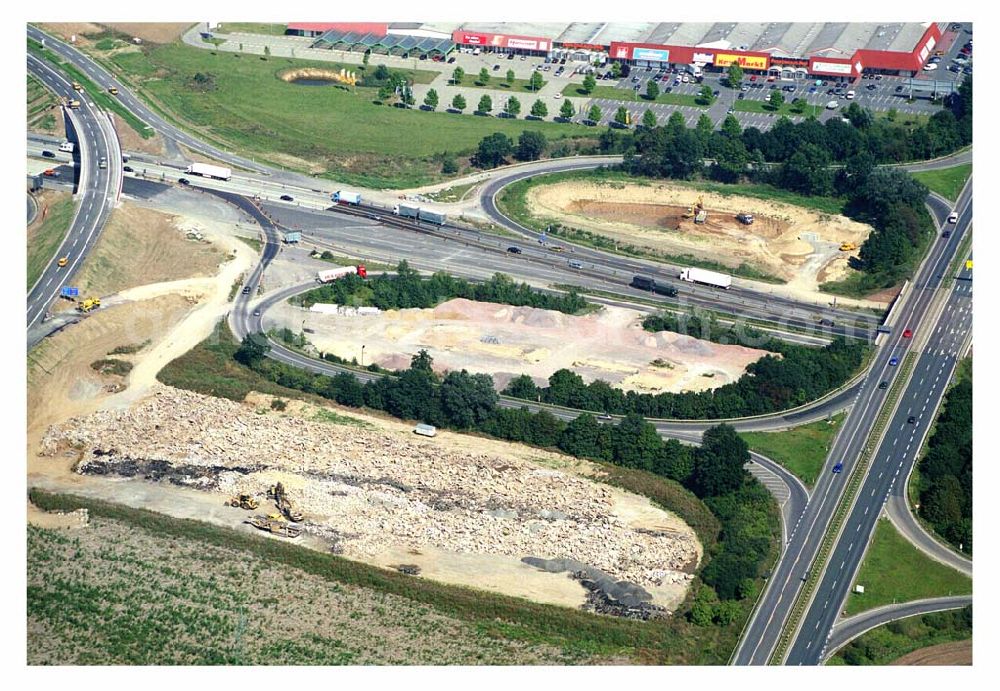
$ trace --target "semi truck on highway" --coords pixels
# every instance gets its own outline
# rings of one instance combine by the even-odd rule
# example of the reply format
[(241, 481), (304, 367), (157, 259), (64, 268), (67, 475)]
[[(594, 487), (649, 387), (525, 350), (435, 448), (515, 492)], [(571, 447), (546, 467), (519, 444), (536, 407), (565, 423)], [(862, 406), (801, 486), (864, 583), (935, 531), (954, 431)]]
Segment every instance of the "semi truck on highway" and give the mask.
[(355, 274), (362, 278), (367, 278), (367, 272), (364, 265), (360, 265), (353, 266), (338, 267), (318, 272), (317, 277), (318, 282), (323, 283), (329, 283), (349, 275)]
[(331, 198), (334, 203), (344, 205), (361, 205), (361, 193), (342, 191), (343, 190), (334, 192)]
[(396, 215), (415, 219), (439, 225), (443, 225), (447, 220), (446, 214), (438, 213), (425, 209), (405, 204), (398, 204), (393, 207), (393, 213)]
[(704, 284), (726, 289), (730, 288), (732, 281), (731, 277), (728, 275), (698, 268), (686, 268), (680, 272), (679, 278), (687, 282)]
[(677, 290), (672, 285), (656, 282), (655, 278), (639, 275), (635, 275), (632, 280), (630, 286), (641, 290), (648, 291), (672, 297), (676, 296)]
[(188, 174), (198, 175), (204, 177), (217, 179), (225, 181), (229, 181), (232, 177), (232, 173), (231, 169), (225, 167), (202, 163), (194, 163), (187, 168), (185, 172)]

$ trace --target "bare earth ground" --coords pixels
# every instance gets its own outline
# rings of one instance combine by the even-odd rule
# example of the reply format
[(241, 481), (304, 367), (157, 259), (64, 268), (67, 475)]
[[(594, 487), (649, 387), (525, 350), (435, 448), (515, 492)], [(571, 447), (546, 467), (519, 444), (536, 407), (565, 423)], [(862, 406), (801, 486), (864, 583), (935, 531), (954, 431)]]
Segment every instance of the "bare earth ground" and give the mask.
[(39, 25), (46, 30), (67, 40), (72, 36), (76, 36), (77, 42), (86, 45), (91, 42), (82, 34), (101, 34), (108, 27), (147, 41), (157, 43), (169, 43), (178, 39), (192, 24), (191, 22), (179, 23), (110, 23), (106, 24), (79, 22), (50, 23), (46, 22)]
[(206, 221), (170, 215), (126, 203), (114, 211), (94, 250), (77, 278), (82, 293), (104, 296), (133, 287), (181, 278), (214, 276), (224, 255), (210, 242), (185, 239), (187, 231), (192, 230), (204, 233), (210, 230)]
[(482, 372), (492, 375), (498, 390), (523, 372), (543, 385), (554, 371), (567, 367), (588, 381), (602, 379), (622, 389), (651, 392), (713, 389), (740, 378), (748, 365), (765, 355), (765, 351), (730, 345), (721, 345), (670, 332), (649, 333), (641, 328), (639, 311), (608, 306), (593, 315), (573, 316), (549, 310), (476, 302), (460, 298), (447, 301), (432, 309), (402, 309), (369, 316), (351, 316), (319, 313), (284, 304), (267, 313), (278, 325), (300, 332), (303, 321), (316, 332), (308, 337), (318, 350), (360, 360), (363, 343), (365, 364), (376, 363), (391, 369), (406, 368), (412, 355), (425, 348), (433, 357), (437, 369)]
[(672, 608), (682, 599), (702, 550), (692, 530), (675, 517), (653, 506), (650, 501), (569, 473), (510, 456), (461, 452), (401, 430), (388, 432), (320, 421), (301, 414), (271, 412), (270, 407), (236, 403), (156, 385), (145, 398), (128, 409), (107, 409), (51, 427), (41, 443), (42, 456), (65, 459), (69, 453), (79, 458), (78, 472), (133, 477), (129, 463), (154, 460), (179, 469), (167, 472), (172, 481), (214, 493), (218, 505), (234, 494), (250, 493), (266, 501), (266, 489), (280, 480), (304, 514), (306, 531), (347, 557), (386, 566), (408, 563), (426, 564), (431, 577), (564, 605), (583, 605), (585, 590), (566, 575), (540, 572), (519, 562), (522, 557), (573, 558), (648, 589), (657, 604)]
[[(688, 253), (734, 267), (746, 263), (789, 281), (791, 288), (815, 294), (819, 282), (836, 280), (847, 274), (850, 252), (839, 252), (840, 243), (850, 241), (860, 246), (871, 231), (870, 227), (838, 215), (828, 215), (787, 204), (733, 195), (725, 196), (667, 184), (645, 185), (568, 181), (531, 188), (526, 198), (536, 214), (628, 243), (672, 254)], [(695, 204), (702, 197), (708, 213), (707, 223), (701, 225), (680, 217), (686, 208)], [(741, 225), (734, 217), (739, 212), (753, 212), (756, 221), (750, 226)]]
[(121, 143), (122, 149), (126, 151), (138, 151), (155, 155), (165, 155), (165, 150), (163, 140), (161, 136), (157, 133), (147, 140), (142, 137), (117, 114), (112, 113), (115, 128)]
[(956, 641), (931, 646), (916, 650), (894, 661), (890, 665), (899, 666), (905, 665), (912, 666), (943, 666), (972, 665), (972, 638), (966, 640)]
[(473, 626), (405, 598), (358, 586), (336, 583), (296, 569), (247, 559), (245, 553), (151, 532), (99, 517), (87, 528), (70, 532), (65, 529), (30, 529), (28, 539), (28, 585), (31, 590), (27, 628), (27, 664), (342, 664), (375, 665), (400, 664), (559, 664), (595, 662), (552, 646), (489, 637)]

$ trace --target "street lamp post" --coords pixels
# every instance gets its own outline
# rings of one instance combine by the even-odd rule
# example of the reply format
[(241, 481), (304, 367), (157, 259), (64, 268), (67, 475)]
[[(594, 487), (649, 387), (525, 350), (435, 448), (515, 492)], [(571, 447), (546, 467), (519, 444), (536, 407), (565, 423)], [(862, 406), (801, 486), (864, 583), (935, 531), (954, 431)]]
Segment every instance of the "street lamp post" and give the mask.
[(361, 347), (361, 366), (363, 369), (364, 365), (364, 356), (365, 346), (364, 343)]

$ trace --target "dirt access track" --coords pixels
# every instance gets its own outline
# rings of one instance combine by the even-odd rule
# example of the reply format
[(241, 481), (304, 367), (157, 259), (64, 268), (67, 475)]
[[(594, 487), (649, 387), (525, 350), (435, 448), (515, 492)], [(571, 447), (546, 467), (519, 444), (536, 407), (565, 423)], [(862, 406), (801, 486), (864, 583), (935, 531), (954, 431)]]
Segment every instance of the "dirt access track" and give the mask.
[[(684, 186), (665, 183), (648, 185), (613, 181), (601, 182), (571, 180), (531, 187), (526, 196), (528, 207), (536, 217), (589, 231), (626, 243), (671, 255), (688, 254), (734, 267), (745, 264), (787, 281), (791, 290), (815, 297), (819, 283), (843, 278), (848, 270), (848, 258), (858, 252), (839, 252), (840, 243), (851, 242), (860, 247), (871, 231), (871, 227), (837, 215), (831, 215), (783, 203), (740, 196), (704, 192)], [(708, 214), (704, 225), (682, 217), (700, 198)], [(741, 212), (753, 213), (755, 220), (752, 225), (744, 225), (735, 218)]]
[(671, 332), (648, 333), (641, 327), (642, 312), (608, 305), (592, 315), (574, 316), (551, 310), (478, 302), (460, 298), (447, 301), (432, 309), (401, 309), (373, 315), (327, 314), (309, 311), (283, 303), (268, 312), (268, 318), (298, 334), (304, 323), (314, 332), (307, 337), (318, 350), (348, 359), (360, 357), (363, 344), (365, 364), (375, 363), (390, 369), (405, 369), (418, 351), (425, 348), (434, 359), (436, 371), (461, 370), (490, 374), (498, 391), (515, 377), (526, 373), (540, 385), (547, 385), (548, 377), (560, 368), (570, 369), (589, 382), (600, 379), (622, 389), (652, 393), (706, 390), (737, 380), (749, 365), (767, 352), (737, 345), (722, 345)]

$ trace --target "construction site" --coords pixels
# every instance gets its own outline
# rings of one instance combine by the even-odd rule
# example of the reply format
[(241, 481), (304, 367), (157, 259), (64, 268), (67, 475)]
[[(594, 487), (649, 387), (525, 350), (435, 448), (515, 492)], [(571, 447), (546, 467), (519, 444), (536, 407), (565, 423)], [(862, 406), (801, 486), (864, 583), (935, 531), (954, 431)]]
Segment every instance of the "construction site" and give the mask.
[(709, 390), (737, 380), (750, 365), (768, 352), (737, 345), (722, 345), (671, 332), (648, 333), (641, 327), (642, 311), (608, 305), (582, 317), (550, 310), (477, 302), (461, 298), (447, 301), (431, 309), (407, 309), (368, 314), (347, 310), (331, 313), (320, 311), (321, 305), (308, 310), (286, 304), (268, 311), (269, 326), (299, 331), (305, 322), (310, 343), (321, 352), (332, 353), (346, 359), (363, 358), (365, 364), (376, 364), (389, 369), (406, 369), (413, 355), (423, 348), (430, 353), (439, 372), (464, 369), (491, 374), (498, 391), (516, 376), (527, 374), (542, 386), (557, 369), (570, 369), (589, 382), (600, 379), (624, 390), (654, 393)]
[(848, 262), (871, 232), (871, 227), (847, 218), (781, 202), (737, 195), (725, 195), (670, 183), (651, 184), (572, 180), (532, 186), (525, 194), (527, 205), (537, 219), (599, 234), (620, 243), (671, 256), (688, 255), (734, 268), (743, 265), (786, 282), (785, 292), (806, 299), (817, 299), (819, 284), (844, 278), (850, 269)]

